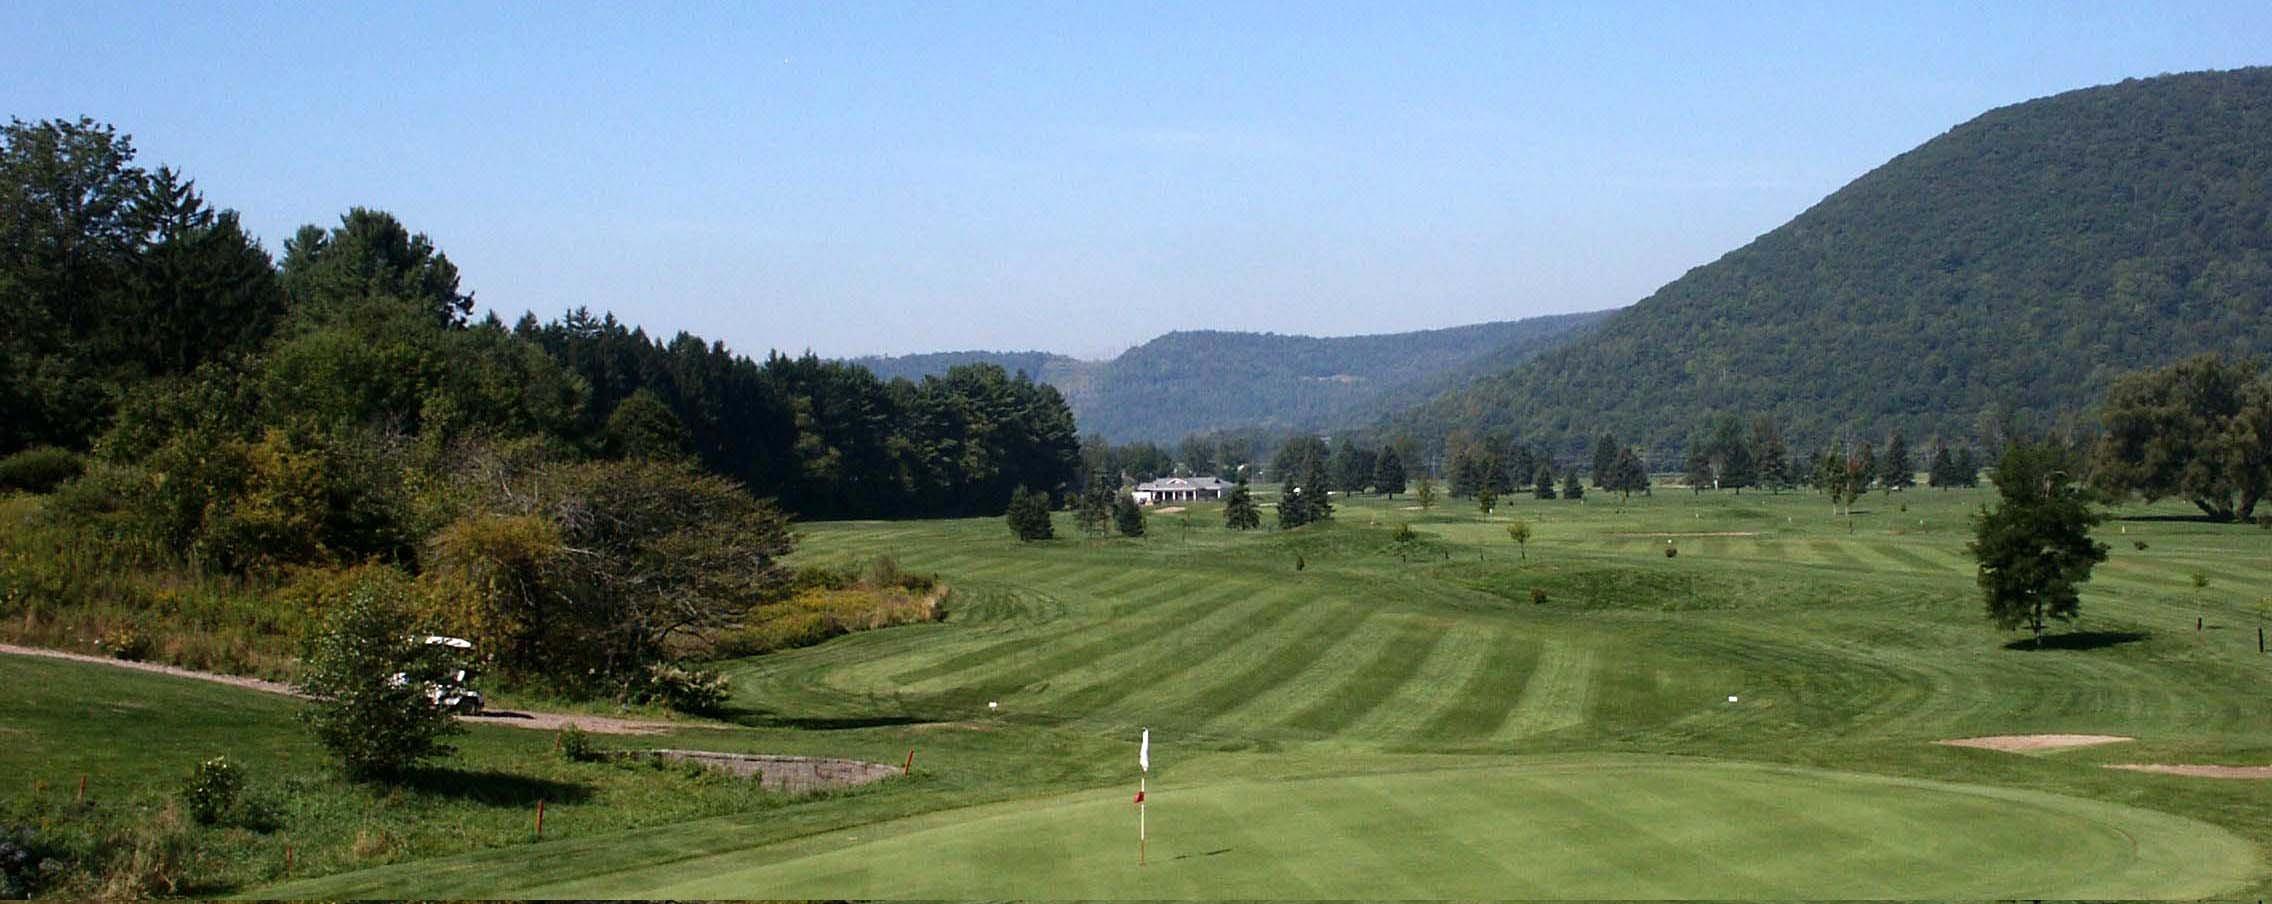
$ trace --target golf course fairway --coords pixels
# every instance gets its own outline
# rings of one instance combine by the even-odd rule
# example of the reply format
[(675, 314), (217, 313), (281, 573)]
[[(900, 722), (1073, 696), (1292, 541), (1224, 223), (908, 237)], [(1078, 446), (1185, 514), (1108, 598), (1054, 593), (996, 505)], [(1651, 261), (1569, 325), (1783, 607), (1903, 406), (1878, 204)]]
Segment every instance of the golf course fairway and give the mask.
[[(1139, 868), (1131, 796), (1118, 789), (936, 813), (692, 859), (596, 864), (581, 878), (517, 887), (503, 858), (530, 857), (542, 849), (492, 853), (493, 868), (446, 872), (484, 874), (496, 883), (468, 891), (493, 896), (735, 898), (759, 895), (805, 898), (1592, 897), (1596, 898), (1791, 897), (1887, 898), (2011, 896), (2182, 898), (2225, 894), (2247, 883), (2258, 867), (2252, 844), (2198, 821), (2132, 807), (2036, 792), (1775, 766), (1656, 757), (1607, 757), (1301, 779), (1153, 788), (1149, 864)], [(320, 896), (382, 888), (415, 893), (430, 862), (272, 888), (263, 895)]]

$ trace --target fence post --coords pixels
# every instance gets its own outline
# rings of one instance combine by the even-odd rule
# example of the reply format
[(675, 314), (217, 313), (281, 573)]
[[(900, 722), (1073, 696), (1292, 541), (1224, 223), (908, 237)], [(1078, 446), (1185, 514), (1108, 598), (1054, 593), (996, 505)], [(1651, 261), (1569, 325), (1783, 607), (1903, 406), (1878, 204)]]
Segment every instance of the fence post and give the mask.
[(540, 839), (542, 835), (544, 823), (545, 803), (541, 798), (536, 804), (535, 819), (535, 833)]

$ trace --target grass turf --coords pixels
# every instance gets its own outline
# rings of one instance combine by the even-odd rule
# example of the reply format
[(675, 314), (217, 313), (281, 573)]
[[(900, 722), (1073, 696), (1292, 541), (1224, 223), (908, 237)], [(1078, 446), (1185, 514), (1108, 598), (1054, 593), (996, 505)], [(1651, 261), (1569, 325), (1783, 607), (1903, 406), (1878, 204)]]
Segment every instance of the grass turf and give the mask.
[[(1406, 500), (1347, 500), (1335, 525), (1287, 533), (1222, 531), (1216, 511), (1153, 518), (1151, 538), (1016, 544), (997, 520), (805, 525), (804, 560), (852, 563), (881, 553), (956, 584), (947, 622), (873, 632), (733, 665), (744, 731), (707, 736), (705, 745), (887, 758), (920, 747), (922, 775), (853, 797), (416, 862), (262, 890), (287, 895), (725, 894), (1186, 895), (2088, 895), (2179, 897), (2265, 889), (2258, 849), (2272, 840), (2272, 794), (2264, 784), (2113, 773), (2099, 764), (2126, 761), (2260, 762), (2272, 758), (2272, 726), (2254, 696), (2272, 670), (2254, 646), (2272, 532), (2178, 520), (2123, 520), (2100, 530), (2114, 554), (2085, 595), (2082, 632), (2039, 652), (1984, 624), (1963, 545), (1982, 492), (1872, 494), (1854, 519), (1831, 517), (1819, 496), (1666, 493), (1628, 503), (1512, 500), (1486, 520), (1464, 505), (1420, 513)], [(1152, 813), (1173, 869), (1102, 885), (1055, 870), (1085, 862), (1091, 809), (1099, 863), (1125, 853), (1134, 730), (1152, 726), (1164, 792)], [(2135, 734), (2140, 742), (2036, 757), (1933, 747), (1934, 738), (2035, 731)], [(1643, 781), (1599, 783), (1532, 765), (1670, 756)], [(1946, 884), (1894, 885), (1864, 864), (1928, 863)], [(1214, 825), (1266, 839), (1191, 863)], [(2141, 841), (2131, 860), (2088, 851), (2117, 829)], [(1534, 525), (1526, 558), (1504, 534), (1514, 517)], [(1687, 857), (1687, 838), (1702, 852), (1750, 851), (1753, 863)], [(1403, 520), (1423, 535), (1400, 550), (1389, 528)], [(1416, 845), (1358, 829), (1385, 819)], [(1656, 827), (1694, 824), (1717, 833), (1653, 836)], [(1012, 866), (1018, 846), (1065, 852)], [(1418, 870), (1325, 868), (1387, 859)], [(1903, 846), (1942, 837), (1964, 842), (1919, 853)], [(1447, 763), (1471, 774), (1430, 779)], [(1289, 789), (1277, 808), (1261, 788)]]

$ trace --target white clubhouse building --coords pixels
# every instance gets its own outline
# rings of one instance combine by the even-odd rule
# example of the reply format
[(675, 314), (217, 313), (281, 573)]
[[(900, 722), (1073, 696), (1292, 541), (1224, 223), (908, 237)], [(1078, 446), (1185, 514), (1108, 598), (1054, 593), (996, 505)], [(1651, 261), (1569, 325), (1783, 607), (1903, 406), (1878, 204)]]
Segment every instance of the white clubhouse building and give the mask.
[(1221, 499), (1233, 485), (1216, 477), (1169, 477), (1141, 483), (1130, 494), (1139, 505), (1150, 505), (1162, 503), (1200, 501)]

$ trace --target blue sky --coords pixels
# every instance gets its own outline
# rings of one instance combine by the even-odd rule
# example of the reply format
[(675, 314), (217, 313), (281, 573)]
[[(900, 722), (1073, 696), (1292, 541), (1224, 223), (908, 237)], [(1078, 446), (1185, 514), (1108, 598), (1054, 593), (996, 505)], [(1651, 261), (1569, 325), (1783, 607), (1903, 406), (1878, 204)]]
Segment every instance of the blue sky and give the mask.
[(665, 332), (687, 329), (747, 351), (812, 349), (828, 355), (982, 347), (1107, 354), (1171, 329), (1220, 328), (1334, 335), (1424, 328), (1623, 305), (1765, 232), (1884, 160), (1992, 107), (2130, 76), (2272, 63), (2272, 4), (1426, 4), (1131, 5), (1096, 3), (563, 4), (18, 3), (9, 4), (0, 111), (27, 119), (88, 114), (134, 134), (145, 164), (174, 164), (263, 235), (273, 253), (301, 222), (330, 223), (351, 204), (389, 209), (442, 245), (484, 306), (549, 315), (583, 304)]

